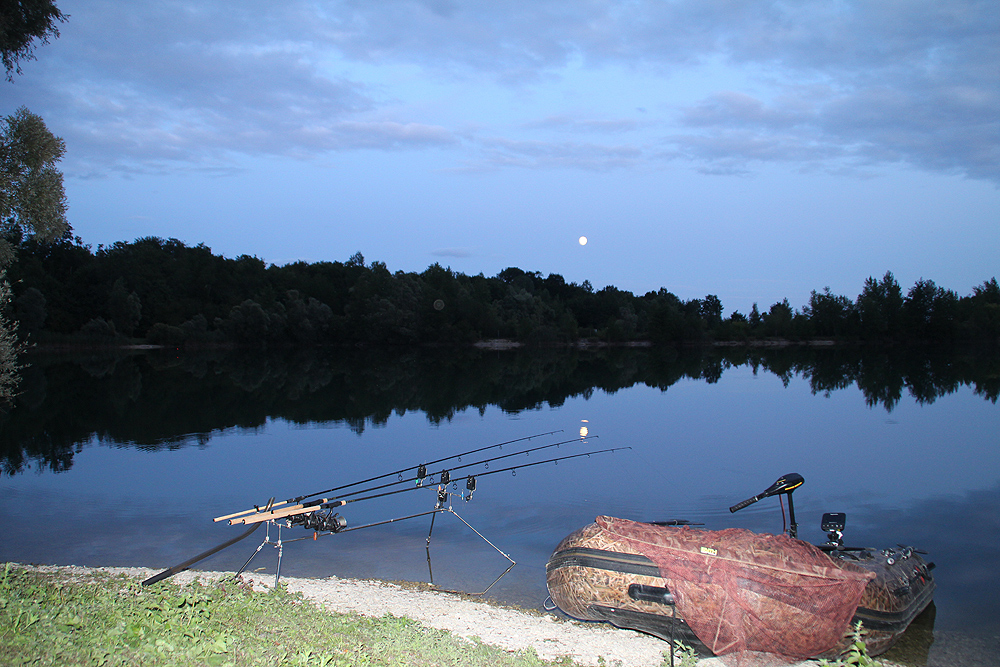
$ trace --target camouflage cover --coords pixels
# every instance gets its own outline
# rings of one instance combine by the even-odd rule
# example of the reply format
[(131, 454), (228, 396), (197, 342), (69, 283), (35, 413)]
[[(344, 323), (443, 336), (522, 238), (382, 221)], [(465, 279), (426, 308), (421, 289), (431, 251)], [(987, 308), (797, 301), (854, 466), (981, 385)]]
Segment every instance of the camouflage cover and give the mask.
[(874, 574), (848, 564), (838, 565), (813, 545), (782, 535), (759, 534), (743, 529), (707, 531), (685, 527), (665, 527), (609, 517), (597, 517), (597, 525), (655, 563), (675, 598), (678, 612), (706, 646), (717, 655), (757, 650), (801, 659), (818, 655), (836, 646), (848, 628), (866, 585)]
[[(884, 587), (871, 569), (832, 558), (813, 545), (781, 535), (756, 534), (746, 530), (703, 531), (687, 527), (660, 526), (600, 516), (595, 523), (573, 533), (561, 542), (547, 565), (547, 582), (552, 600), (569, 615), (584, 619), (609, 621), (617, 625), (650, 632), (664, 638), (695, 639), (716, 655), (750, 656), (761, 652), (796, 659), (834, 653), (844, 645), (844, 638), (863, 594), (871, 598), (885, 598)], [(909, 618), (886, 639), (894, 639), (917, 612), (929, 603), (932, 582), (908, 608)], [(926, 575), (926, 565), (916, 557), (907, 568)], [(660, 598), (671, 596), (677, 610)], [(891, 604), (907, 606), (908, 601), (895, 599)]]

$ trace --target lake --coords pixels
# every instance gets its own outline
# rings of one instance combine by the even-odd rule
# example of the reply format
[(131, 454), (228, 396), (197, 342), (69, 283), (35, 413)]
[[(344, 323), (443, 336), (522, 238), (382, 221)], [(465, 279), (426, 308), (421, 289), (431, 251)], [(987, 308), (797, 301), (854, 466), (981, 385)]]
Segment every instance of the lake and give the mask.
[[(165, 351), (31, 356), (18, 404), (0, 419), (1, 561), (167, 568), (244, 531), (211, 518), (268, 502), (312, 493), (501, 442), (540, 436), (431, 467), (432, 471), (561, 441), (563, 445), (490, 463), (492, 469), (601, 449), (632, 448), (488, 475), (485, 465), (460, 472), (479, 475), (471, 502), (454, 496), (454, 511), (518, 564), (488, 592), (493, 599), (538, 608), (546, 601), (544, 564), (561, 537), (605, 514), (644, 521), (686, 519), (712, 528), (743, 527), (775, 534), (783, 529), (781, 508), (773, 497), (732, 515), (728, 507), (763, 490), (783, 473), (800, 472), (806, 482), (794, 495), (800, 538), (821, 544), (820, 515), (828, 511), (847, 512), (846, 543), (867, 546), (913, 545), (936, 563), (935, 611), (920, 626), (934, 642), (904, 659), (920, 665), (991, 665), (1000, 653), (1000, 410), (1000, 361), (996, 354), (971, 351), (939, 353), (789, 347), (511, 351), (442, 350), (407, 353), (361, 349), (269, 354), (258, 352), (185, 354)], [(454, 515), (439, 514), (427, 549), (427, 516), (318, 539), (300, 527), (282, 529), (282, 575), (424, 581), (466, 592), (480, 592), (507, 568), (508, 561)], [(432, 510), (437, 496), (431, 487), (347, 505), (340, 510), (351, 527)], [(195, 566), (201, 569), (236, 570), (265, 538), (263, 530)], [(278, 550), (266, 544), (249, 566), (254, 576), (274, 578)]]

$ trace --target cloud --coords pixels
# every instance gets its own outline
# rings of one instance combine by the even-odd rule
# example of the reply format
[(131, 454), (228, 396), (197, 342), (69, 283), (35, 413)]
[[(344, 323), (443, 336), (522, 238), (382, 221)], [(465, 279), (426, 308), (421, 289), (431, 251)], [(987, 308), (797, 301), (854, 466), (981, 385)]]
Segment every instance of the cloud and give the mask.
[[(498, 3), (487, 0), (346, 0), (337, 3), (198, 0), (164, 0), (123, 3), (110, 0), (62, 0), (70, 19), (15, 88), (26, 105), (45, 116), (68, 141), (77, 170), (193, 168), (232, 169), (239, 156), (276, 155), (307, 159), (335, 151), (454, 149), (456, 163), (469, 168), (624, 168), (664, 159), (693, 159), (705, 171), (745, 170), (760, 162), (786, 162), (837, 170), (848, 164), (905, 163), (919, 168), (1000, 182), (997, 154), (1000, 132), (1000, 6), (993, 0), (908, 0), (904, 2), (821, 1), (653, 0), (539, 0), (523, 3)], [(671, 86), (677, 77), (705, 70), (694, 98)], [(630, 140), (612, 146), (593, 137), (628, 133)], [(601, 73), (612, 72), (617, 90), (610, 91)], [(636, 95), (615, 111), (621, 91)], [(495, 101), (512, 94), (517, 103), (503, 107)], [(451, 106), (463, 94), (472, 96), (463, 108)], [(658, 83), (667, 91), (655, 107)], [(643, 123), (629, 117), (642, 107)]]
[(845, 144), (853, 143), (864, 147), (858, 152), (872, 162), (901, 160), (928, 170), (963, 174), (1000, 183), (1000, 99), (1000, 93), (942, 84), (927, 87), (919, 91), (882, 87), (861, 89), (833, 100), (821, 110), (822, 132), (833, 140)]
[(431, 252), (431, 255), (436, 256), (445, 257), (466, 258), (474, 255), (474, 250), (467, 248), (456, 247), (454, 248), (445, 248), (437, 249)]
[(327, 141), (354, 133), (336, 127), (339, 119), (374, 108), (374, 102), (363, 84), (322, 74), (309, 60), (312, 50), (309, 44), (289, 40), (285, 34), (273, 34), (274, 24), (266, 20), (273, 14), (260, 7), (246, 9), (260, 10), (258, 31), (251, 12), (224, 12), (221, 5), (174, 2), (133, 5), (96, 0), (67, 10), (71, 17), (52, 57), (42, 60), (45, 70), (29, 80), (29, 89), (49, 117), (54, 117), (72, 149), (67, 162), (77, 168), (155, 170), (169, 164), (218, 167), (228, 156), (253, 154), (290, 155), (316, 154), (317, 128), (328, 130)]
[(698, 127), (714, 127), (719, 126), (731, 128), (747, 127), (770, 128), (785, 128), (802, 124), (810, 120), (807, 115), (799, 111), (786, 108), (775, 108), (766, 106), (763, 101), (746, 94), (732, 91), (722, 91), (706, 98), (697, 104), (683, 109), (680, 120), (683, 125)]
[[(955, 173), (999, 182), (997, 153), (1000, 134), (1000, 72), (995, 65), (1000, 59), (1000, 6), (992, 0), (919, 0), (877, 3), (859, 1), (786, 3), (688, 0), (668, 3), (656, 0), (577, 2), (551, 0), (511, 5), (483, 2), (426, 3), (399, 0), (375, 5), (358, 1), (344, 5), (352, 29), (338, 34), (338, 46), (358, 59), (414, 61), (456, 73), (482, 72), (501, 81), (536, 82), (578, 60), (586, 67), (645, 68), (669, 77), (689, 66), (716, 60), (754, 74), (759, 86), (769, 86), (772, 99), (768, 105), (744, 91), (721, 91), (681, 110), (681, 126), (700, 126), (703, 135), (678, 142), (678, 153), (731, 147), (738, 150), (725, 160), (812, 161), (844, 156), (869, 164), (903, 162), (922, 169)], [(528, 128), (582, 133), (600, 130), (598, 126), (562, 114), (526, 124)], [(622, 120), (608, 122), (606, 129), (635, 129)], [(525, 164), (525, 160), (497, 159), (494, 163)], [(814, 100), (816, 86), (827, 90), (824, 98)]]
[[(929, 170), (954, 173), (1000, 182), (1000, 143), (986, 139), (989, 135), (1000, 136), (1000, 119), (993, 109), (1000, 108), (1000, 95), (963, 86), (926, 86), (918, 93), (885, 86), (860, 89), (842, 93), (829, 89), (825, 97), (781, 105), (766, 105), (762, 100), (731, 91), (721, 92), (681, 111), (680, 124), (698, 133), (675, 135), (666, 142), (673, 148), (664, 153), (704, 161), (706, 171), (741, 162), (788, 162), (813, 165), (823, 163), (830, 172), (846, 164), (856, 166), (903, 162)], [(722, 167), (722, 174), (731, 169)]]
[(597, 119), (577, 118), (567, 114), (561, 114), (523, 123), (522, 128), (529, 129), (556, 130), (571, 133), (619, 133), (633, 131), (642, 128), (642, 123), (629, 119)]
[(480, 139), (481, 155), (472, 163), (481, 166), (494, 168), (515, 166), (529, 168), (541, 168), (566, 167), (601, 171), (632, 166), (639, 162), (642, 157), (642, 151), (639, 147), (627, 145), (605, 145), (581, 142), (522, 140), (515, 140), (499, 137)]
[(326, 145), (329, 149), (356, 148), (398, 149), (404, 148), (437, 147), (450, 145), (458, 142), (457, 138), (444, 127), (412, 123), (401, 123), (389, 121), (374, 122), (360, 121), (343, 121), (329, 128), (330, 142), (311, 143), (313, 147)]

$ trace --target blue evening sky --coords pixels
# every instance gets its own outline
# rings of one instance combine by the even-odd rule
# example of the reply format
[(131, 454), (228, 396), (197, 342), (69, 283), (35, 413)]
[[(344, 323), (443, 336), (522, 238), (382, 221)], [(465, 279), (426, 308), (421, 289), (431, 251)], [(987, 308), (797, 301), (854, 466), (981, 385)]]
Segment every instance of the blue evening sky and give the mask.
[(0, 83), (0, 115), (25, 105), (67, 142), (64, 170), (73, 232), (93, 247), (152, 235), (206, 245), (229, 258), (248, 253), (271, 263), (348, 259), (356, 251), (395, 270), (420, 271), (435, 262), (467, 274), (494, 275), (509, 266), (642, 293), (664, 287), (686, 300), (716, 293), (728, 313), (788, 298), (798, 308), (816, 288), (856, 298), (866, 278), (892, 270), (905, 291), (921, 276), (964, 295), (1000, 270), (1000, 5), (996, 0), (836, 0), (773, 2), (757, 0), (382, 0), (329, 2), (317, 0), (56, 0), (69, 19), (12, 83)]

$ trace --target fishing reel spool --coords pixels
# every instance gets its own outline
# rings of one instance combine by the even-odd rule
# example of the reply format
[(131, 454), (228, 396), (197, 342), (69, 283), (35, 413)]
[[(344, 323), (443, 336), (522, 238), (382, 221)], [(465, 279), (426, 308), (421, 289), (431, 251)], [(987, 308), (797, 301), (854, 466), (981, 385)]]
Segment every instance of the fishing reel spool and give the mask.
[(291, 516), (286, 519), (286, 527), (292, 527), (298, 525), (315, 531), (335, 533), (339, 532), (347, 527), (347, 519), (338, 513), (334, 513), (331, 509), (324, 512), (318, 512)]

